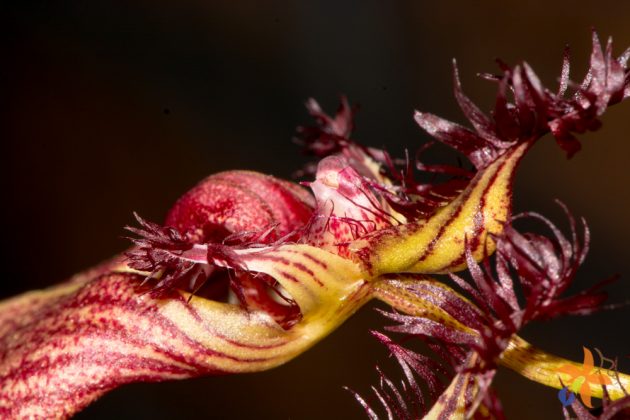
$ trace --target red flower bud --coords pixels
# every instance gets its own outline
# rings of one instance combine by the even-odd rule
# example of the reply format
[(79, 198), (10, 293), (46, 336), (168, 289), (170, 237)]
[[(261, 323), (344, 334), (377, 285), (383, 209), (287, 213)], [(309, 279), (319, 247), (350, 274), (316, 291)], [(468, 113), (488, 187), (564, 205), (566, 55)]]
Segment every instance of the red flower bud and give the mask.
[(210, 176), (191, 189), (178, 200), (168, 213), (165, 224), (186, 235), (188, 240), (195, 243), (220, 242), (229, 235), (247, 232), (260, 232), (272, 227), (276, 228), (264, 238), (260, 238), (261, 243), (269, 243), (291, 232), (307, 223), (310, 218), (314, 204), (313, 198), (308, 192), (298, 185), (266, 175), (249, 171), (229, 171)]

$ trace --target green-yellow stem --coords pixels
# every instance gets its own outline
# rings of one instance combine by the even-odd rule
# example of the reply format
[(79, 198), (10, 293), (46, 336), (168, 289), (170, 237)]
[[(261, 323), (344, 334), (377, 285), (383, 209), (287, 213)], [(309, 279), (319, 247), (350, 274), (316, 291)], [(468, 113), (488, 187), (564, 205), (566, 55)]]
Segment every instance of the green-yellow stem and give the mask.
[[(372, 288), (374, 297), (386, 303), (395, 309), (406, 314), (416, 316), (428, 318), (448, 326), (453, 329), (469, 334), (477, 334), (477, 332), (463, 325), (440, 307), (439, 303), (441, 299), (438, 293), (420, 296), (412, 291), (414, 283), (424, 283), (443, 290), (448, 293), (457, 293), (446, 285), (435, 280), (419, 280), (402, 277), (396, 280), (385, 280), (373, 282)], [(531, 380), (550, 387), (560, 389), (564, 386), (570, 386), (572, 381), (576, 379), (561, 371), (563, 366), (572, 366), (574, 371), (584, 371), (584, 364), (571, 361), (545, 352), (535, 347), (515, 334), (498, 360), (499, 364), (508, 368)], [(605, 386), (612, 400), (626, 396), (624, 390), (630, 393), (630, 375), (596, 367), (589, 373), (597, 373), (607, 376), (611, 383)], [(603, 398), (603, 388), (601, 384), (595, 381), (588, 381), (591, 397)], [(468, 301), (463, 296), (459, 295), (461, 299)]]
[[(562, 366), (571, 365), (578, 369), (583, 369), (583, 364), (571, 361), (545, 352), (535, 347), (518, 336), (514, 336), (508, 346), (499, 359), (500, 364), (514, 371), (531, 380), (550, 387), (560, 389), (564, 386), (569, 386), (572, 379), (569, 375), (558, 371)], [(608, 376), (613, 384), (605, 386), (612, 400), (625, 397), (624, 389), (630, 393), (630, 375), (606, 369), (595, 367), (593, 371)], [(592, 397), (603, 398), (603, 386), (595, 382), (588, 382)]]

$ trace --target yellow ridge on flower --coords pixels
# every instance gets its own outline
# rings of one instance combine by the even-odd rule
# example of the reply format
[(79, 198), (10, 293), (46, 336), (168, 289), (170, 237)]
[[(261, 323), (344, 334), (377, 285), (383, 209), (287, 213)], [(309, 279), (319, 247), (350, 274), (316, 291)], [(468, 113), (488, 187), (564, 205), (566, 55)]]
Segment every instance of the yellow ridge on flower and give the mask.
[(379, 274), (406, 272), (428, 274), (458, 271), (466, 267), (464, 256), (467, 241), (474, 243), (473, 254), (477, 259), (483, 258), (484, 252), (491, 254), (494, 249), (494, 242), (490, 236), (500, 234), (511, 213), (511, 188), (513, 175), (517, 165), (530, 144), (524, 143), (506, 152), (492, 164), (479, 172), (464, 191), (448, 205), (440, 209), (429, 220), (420, 220), (382, 230), (371, 237), (363, 238), (350, 245), (350, 249), (366, 261), (365, 264), (372, 273)]

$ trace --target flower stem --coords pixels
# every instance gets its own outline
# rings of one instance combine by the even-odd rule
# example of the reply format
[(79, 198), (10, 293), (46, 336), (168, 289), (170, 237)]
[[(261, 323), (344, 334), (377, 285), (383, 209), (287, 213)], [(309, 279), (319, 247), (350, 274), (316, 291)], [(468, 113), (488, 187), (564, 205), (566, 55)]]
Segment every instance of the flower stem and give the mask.
[[(500, 364), (514, 371), (531, 380), (547, 386), (559, 389), (570, 384), (571, 377), (567, 374), (558, 371), (561, 366), (571, 365), (578, 369), (582, 369), (584, 365), (545, 352), (535, 347), (520, 337), (515, 335), (510, 342), (507, 348), (502, 354), (499, 360)], [(607, 385), (606, 389), (611, 399), (615, 400), (624, 397), (630, 389), (630, 375), (606, 369), (596, 367), (595, 370), (611, 379), (613, 385)], [(601, 384), (594, 382), (589, 382), (591, 397), (603, 398), (603, 388)]]
[[(458, 321), (443, 309), (439, 291), (434, 294), (427, 294), (428, 287), (423, 289), (421, 294), (417, 293), (421, 284), (432, 285), (434, 289), (440, 288), (465, 300), (465, 298), (444, 284), (430, 279), (422, 280), (401, 278), (397, 280), (387, 279), (372, 284), (374, 297), (388, 304), (393, 308), (406, 314), (431, 319), (460, 332), (470, 334), (479, 334)], [(531, 380), (550, 387), (560, 389), (571, 384), (573, 378), (569, 375), (560, 371), (562, 367), (568, 365), (574, 367), (576, 371), (584, 369), (584, 365), (545, 352), (535, 347), (515, 334), (497, 361), (501, 365), (514, 371)], [(592, 372), (607, 376), (610, 380), (611, 385), (605, 386), (612, 401), (626, 396), (630, 389), (630, 375), (607, 369), (595, 367)], [(602, 385), (596, 381), (588, 381), (591, 397), (602, 398), (604, 394)]]

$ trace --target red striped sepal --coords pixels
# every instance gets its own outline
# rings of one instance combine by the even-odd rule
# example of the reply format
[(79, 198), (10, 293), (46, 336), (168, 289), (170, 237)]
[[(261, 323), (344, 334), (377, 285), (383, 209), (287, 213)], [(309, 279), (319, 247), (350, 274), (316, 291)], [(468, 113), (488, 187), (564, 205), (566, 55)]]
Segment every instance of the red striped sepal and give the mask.
[(91, 281), (67, 283), (47, 290), (31, 292), (4, 302), (0, 306), (0, 375), (2, 382), (0, 397), (0, 418), (50, 418), (69, 417), (109, 390), (126, 383), (172, 380), (216, 373), (233, 373), (265, 370), (279, 365), (301, 353), (332, 331), (366, 301), (368, 293), (362, 272), (351, 262), (335, 255), (306, 245), (288, 245), (275, 248), (248, 250), (242, 254), (242, 263), (249, 271), (273, 276), (297, 302), (303, 314), (303, 321), (288, 330), (282, 328), (265, 312), (249, 312), (239, 306), (194, 297), (188, 302), (188, 295), (174, 290), (158, 299), (141, 287), (142, 276), (127, 272), (105, 274)]

